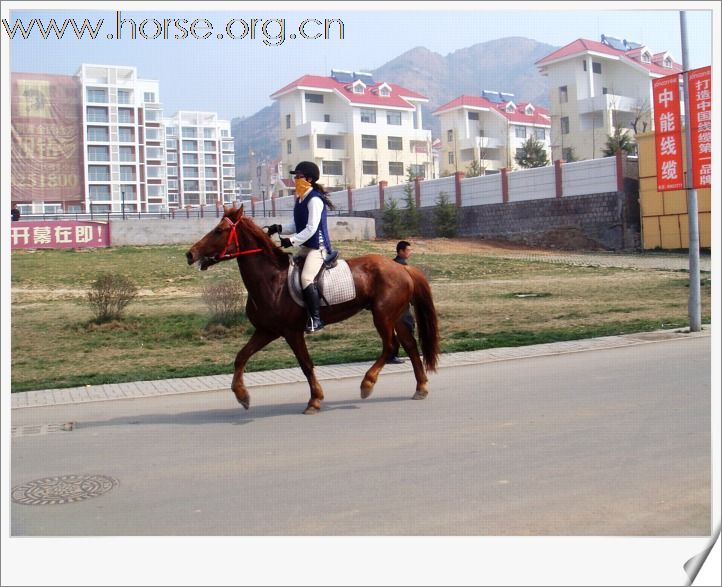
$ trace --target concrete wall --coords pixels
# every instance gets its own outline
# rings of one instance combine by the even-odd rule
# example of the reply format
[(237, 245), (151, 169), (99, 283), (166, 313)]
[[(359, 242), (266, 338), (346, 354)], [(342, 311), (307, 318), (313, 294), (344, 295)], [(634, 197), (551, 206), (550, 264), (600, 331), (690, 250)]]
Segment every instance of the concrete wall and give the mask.
[[(152, 219), (110, 220), (110, 246), (129, 246), (172, 244), (192, 244), (216, 226), (220, 219), (214, 215), (201, 218), (180, 218), (164, 220)], [(373, 240), (376, 236), (374, 218), (331, 216), (327, 220), (332, 241), (357, 240)], [(253, 218), (254, 222), (260, 226), (265, 226), (276, 223), (289, 223), (289, 217), (277, 217)]]

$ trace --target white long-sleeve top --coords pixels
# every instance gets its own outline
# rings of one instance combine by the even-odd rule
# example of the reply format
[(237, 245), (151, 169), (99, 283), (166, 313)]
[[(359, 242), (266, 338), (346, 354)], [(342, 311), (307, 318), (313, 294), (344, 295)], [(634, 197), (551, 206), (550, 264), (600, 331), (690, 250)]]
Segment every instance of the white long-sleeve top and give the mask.
[[(306, 227), (296, 234), (295, 222), (282, 225), (282, 234), (291, 234), (290, 239), (293, 246), (297, 246), (307, 241), (318, 229), (321, 219), (324, 207), (324, 203), (320, 197), (314, 197), (308, 204), (308, 219)], [(322, 234), (319, 234), (319, 245), (325, 244), (324, 243)], [(304, 200), (312, 190), (312, 187), (304, 195)]]

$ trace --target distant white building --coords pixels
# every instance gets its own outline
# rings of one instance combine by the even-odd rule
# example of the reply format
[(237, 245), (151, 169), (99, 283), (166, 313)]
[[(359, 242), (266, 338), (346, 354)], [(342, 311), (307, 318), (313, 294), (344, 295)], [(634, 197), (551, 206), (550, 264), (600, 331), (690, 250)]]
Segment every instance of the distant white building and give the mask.
[(360, 187), (384, 180), (391, 184), (404, 183), (409, 168), (416, 175), (431, 178), (432, 172), (431, 131), (422, 129), (421, 104), (428, 102), (427, 98), (413, 91), (391, 83), (376, 80), (368, 73), (333, 70), (331, 76), (304, 75), (271, 95), (280, 104), (282, 165), (284, 169), (293, 169), (294, 164), (304, 160), (316, 162), (321, 172), (321, 183), (330, 188)]
[(233, 139), (230, 133), (230, 122), (218, 119), (217, 114), (212, 112), (180, 111), (171, 117), (164, 119), (168, 193), (168, 207), (173, 208), (181, 208), (189, 206), (213, 206), (233, 203), (236, 199), (235, 160)]
[(462, 95), (435, 110), (432, 115), (439, 117), (441, 128), (441, 145), (439, 167), (442, 177), (459, 171), (467, 173), (474, 160), (486, 174), (505, 168), (516, 168), (515, 157), (525, 142), (532, 136), (543, 144), (550, 159), (550, 136), (551, 122), (548, 109), (526, 102), (515, 102), (514, 95), (500, 92), (484, 91), (481, 96)]
[(651, 81), (681, 71), (681, 67), (667, 51), (654, 53), (644, 45), (602, 35), (600, 42), (580, 38), (537, 61), (540, 72), (549, 78), (553, 158), (569, 160), (572, 151), (577, 159), (589, 159), (601, 156), (608, 137), (618, 124), (627, 132), (644, 132), (652, 129), (653, 111)]

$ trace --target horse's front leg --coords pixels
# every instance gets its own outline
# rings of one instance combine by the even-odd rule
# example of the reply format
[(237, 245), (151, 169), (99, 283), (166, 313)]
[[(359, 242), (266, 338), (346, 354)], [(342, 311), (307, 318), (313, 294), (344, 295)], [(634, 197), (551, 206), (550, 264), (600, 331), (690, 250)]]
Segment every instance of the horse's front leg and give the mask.
[(321, 407), (321, 402), (324, 398), (323, 390), (315, 376), (313, 363), (308, 352), (303, 331), (294, 331), (285, 335), (285, 339), (293, 351), (301, 368), (309, 383), (311, 397), (303, 414), (317, 414)]
[(384, 315), (383, 311), (376, 309), (372, 310), (374, 324), (381, 338), (382, 344), (382, 351), (378, 358), (366, 373), (361, 384), (361, 399), (367, 399), (371, 394), (377, 381), (379, 373), (385, 364), (387, 359), (393, 350), (394, 342), (394, 330), (393, 321)]
[(244, 368), (251, 356), (274, 340), (280, 335), (257, 329), (248, 342), (237, 354), (234, 365), (235, 368), (232, 383), (232, 390), (238, 402), (247, 410), (250, 404), (250, 397), (243, 381), (243, 376)]

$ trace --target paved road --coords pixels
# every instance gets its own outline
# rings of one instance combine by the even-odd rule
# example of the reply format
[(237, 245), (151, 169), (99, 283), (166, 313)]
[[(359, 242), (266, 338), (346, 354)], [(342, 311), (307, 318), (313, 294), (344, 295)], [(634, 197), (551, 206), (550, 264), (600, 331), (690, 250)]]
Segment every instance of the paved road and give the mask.
[[(243, 412), (227, 390), (13, 409), (12, 487), (50, 476), (102, 474), (118, 480), (118, 485), (103, 495), (74, 504), (11, 506), (11, 535), (579, 535), (708, 535), (710, 531), (710, 334), (705, 332), (619, 347), (445, 367), (432, 377), (430, 398), (412, 402), (413, 376), (405, 371), (383, 373), (372, 397), (362, 402), (358, 395), (358, 377), (326, 382), (325, 410), (317, 416), (301, 416), (308, 395), (306, 384), (288, 383), (254, 389), (252, 410)], [(57, 425), (74, 421), (73, 431), (61, 431)]]

